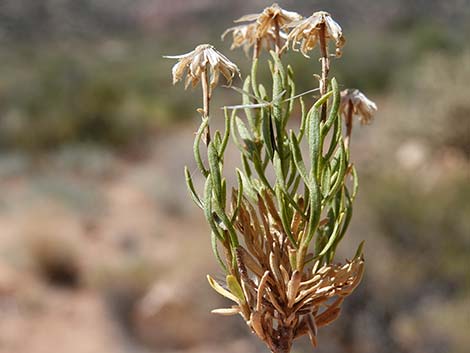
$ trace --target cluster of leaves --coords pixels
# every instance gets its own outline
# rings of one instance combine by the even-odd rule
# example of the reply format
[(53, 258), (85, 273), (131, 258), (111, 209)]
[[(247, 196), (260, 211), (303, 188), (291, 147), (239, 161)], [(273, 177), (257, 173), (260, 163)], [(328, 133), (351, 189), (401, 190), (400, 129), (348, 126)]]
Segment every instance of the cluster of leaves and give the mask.
[[(207, 148), (207, 168), (204, 162), (200, 148), (204, 132), (209, 122), (207, 118), (203, 119), (194, 143), (195, 158), (200, 171), (206, 179), (204, 195), (200, 196), (196, 191), (189, 170), (185, 171), (188, 186), (194, 201), (203, 210), (212, 231), (212, 242), (215, 255), (224, 271), (235, 275), (238, 273), (235, 252), (240, 242), (234, 223), (242, 202), (256, 204), (260, 198), (276, 200), (284, 234), (289, 242), (291, 268), (301, 271), (307, 263), (319, 259), (321, 264), (332, 264), (337, 246), (345, 234), (352, 215), (352, 207), (357, 189), (357, 178), (355, 170), (349, 160), (349, 151), (344, 142), (341, 117), (339, 113), (340, 94), (336, 80), (332, 78), (329, 92), (320, 98), (307, 110), (302, 94), (297, 96), (292, 66), (285, 67), (276, 53), (271, 52), (272, 59), (269, 63), (272, 76), (272, 93), (268, 93), (266, 86), (257, 82), (258, 59), (254, 60), (251, 73), (244, 81), (243, 89), (237, 89), (242, 95), (242, 105), (225, 108), (225, 129), (223, 133), (217, 131)], [(223, 175), (224, 155), (230, 135), (241, 153), (242, 169), (237, 169), (238, 189), (233, 188), (231, 207), (227, 205), (227, 181)], [(289, 129), (289, 123), (296, 101), (301, 105), (301, 124), (297, 132)], [(233, 260), (225, 263), (217, 250), (219, 243), (223, 246), (227, 258)], [(322, 120), (321, 110), (328, 105), (328, 115)], [(303, 157), (304, 143), (308, 150), (308, 157)], [(353, 184), (348, 186), (347, 179), (350, 175)], [(293, 232), (293, 223), (298, 223), (295, 227), (299, 232)], [(301, 215), (298, 221), (294, 215)], [(244, 119), (240, 114), (244, 111)]]

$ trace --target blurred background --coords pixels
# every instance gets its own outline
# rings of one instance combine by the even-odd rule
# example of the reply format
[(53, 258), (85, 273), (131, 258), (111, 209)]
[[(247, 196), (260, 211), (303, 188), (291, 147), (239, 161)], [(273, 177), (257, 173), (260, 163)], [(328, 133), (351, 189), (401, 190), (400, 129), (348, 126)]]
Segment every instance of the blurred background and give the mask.
[[(243, 352), (266, 352), (266, 348), (252, 337), (239, 317), (225, 318), (211, 315), (209, 310), (227, 304), (206, 284), (205, 273), (221, 276), (210, 250), (208, 229), (199, 210), (190, 202), (184, 182), (183, 165), (193, 168), (192, 141), (198, 121), (199, 92), (171, 86), (171, 61), (161, 56), (186, 53), (200, 43), (211, 42), (245, 70), (247, 61), (241, 51), (229, 52), (230, 40), (220, 42), (220, 35), (236, 18), (271, 5), (269, 1), (187, 0), (0, 0), (0, 353), (62, 353)], [(374, 125), (354, 128), (352, 156), (358, 169), (361, 183), (352, 225), (339, 251), (338, 261), (352, 256), (358, 243), (365, 238), (366, 274), (360, 287), (345, 303), (342, 315), (334, 324), (320, 331), (318, 352), (327, 353), (467, 353), (470, 342), (470, 76), (470, 0), (348, 0), (278, 1), (282, 7), (308, 15), (316, 10), (327, 9), (342, 26), (347, 40), (342, 59), (332, 62), (332, 73), (344, 87), (358, 87), (380, 106)], [(289, 54), (299, 80), (299, 92), (317, 84), (311, 75), (318, 71), (318, 62)], [(221, 88), (214, 95), (215, 104), (238, 104), (238, 95), (233, 91)], [(308, 342), (300, 340), (292, 352), (311, 352)]]

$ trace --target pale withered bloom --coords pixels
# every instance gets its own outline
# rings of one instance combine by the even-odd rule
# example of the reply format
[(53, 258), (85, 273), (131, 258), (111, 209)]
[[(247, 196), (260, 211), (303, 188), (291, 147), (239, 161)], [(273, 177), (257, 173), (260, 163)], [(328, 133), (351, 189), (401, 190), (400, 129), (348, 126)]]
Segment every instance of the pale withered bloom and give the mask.
[[(232, 32), (232, 36), (233, 40), (231, 47), (233, 49), (243, 47), (245, 54), (248, 54), (249, 49), (254, 46), (258, 42), (259, 47), (263, 47), (269, 50), (275, 46), (276, 40), (276, 36), (273, 29), (268, 30), (264, 36), (260, 38), (257, 38), (257, 23), (250, 23), (233, 27), (226, 30), (222, 35), (223, 40), (228, 33)], [(282, 39), (287, 39), (287, 34), (281, 30), (280, 30), (279, 34)]]
[(239, 74), (239, 70), (237, 66), (226, 57), (218, 51), (211, 45), (206, 44), (201, 44), (192, 51), (186, 54), (174, 56), (165, 56), (165, 58), (178, 59), (178, 62), (172, 67), (173, 84), (175, 84), (181, 80), (186, 73), (185, 89), (191, 84), (194, 88), (203, 77), (207, 73), (210, 82), (210, 91), (217, 85), (220, 73), (224, 76), (230, 85), (235, 74)]
[(255, 38), (261, 39), (265, 37), (271, 35), (268, 33), (272, 32), (273, 35), (276, 28), (281, 29), (285, 27), (292, 22), (300, 20), (302, 16), (295, 12), (283, 10), (277, 3), (275, 3), (269, 7), (265, 8), (262, 13), (256, 14), (251, 14), (243, 16), (234, 22), (252, 22), (256, 23), (255, 32)]
[(346, 119), (350, 113), (351, 114), (357, 116), (362, 124), (368, 124), (372, 121), (373, 117), (377, 110), (377, 105), (372, 101), (366, 97), (363, 93), (356, 89), (346, 89), (341, 92), (341, 99), (340, 112)]
[(322, 25), (324, 25), (325, 39), (335, 40), (336, 49), (336, 56), (341, 57), (341, 49), (345, 43), (345, 39), (343, 36), (342, 30), (339, 24), (335, 22), (328, 12), (318, 11), (309, 17), (289, 24), (288, 26), (293, 28), (289, 34), (288, 39), (288, 43), (292, 42), (292, 49), (298, 51), (296, 45), (300, 43), (300, 51), (304, 56), (308, 57), (307, 53), (314, 49), (314, 48), (320, 40), (320, 33)]

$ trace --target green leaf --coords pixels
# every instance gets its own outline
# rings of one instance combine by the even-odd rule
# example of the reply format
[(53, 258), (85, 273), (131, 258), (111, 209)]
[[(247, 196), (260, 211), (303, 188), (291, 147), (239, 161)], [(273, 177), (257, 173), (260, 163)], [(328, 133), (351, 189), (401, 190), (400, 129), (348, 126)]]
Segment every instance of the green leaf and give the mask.
[(339, 157), (337, 175), (336, 179), (332, 187), (331, 186), (330, 192), (328, 198), (329, 199), (333, 197), (343, 185), (347, 167), (346, 154), (344, 144), (341, 140), (340, 147), (339, 151), (338, 149)]
[(273, 162), (276, 178), (278, 183), (284, 188), (285, 188), (285, 178), (283, 174), (282, 168), (282, 164), (281, 160), (277, 151), (274, 154)]
[[(270, 52), (272, 59), (273, 57), (274, 65), (274, 72), (278, 72), (279, 73), (279, 77), (282, 81), (280, 83), (282, 87), (286, 87), (287, 86), (286, 77), (286, 73), (283, 65), (278, 54), (271, 50)], [(279, 94), (282, 90), (282, 89), (278, 92)]]
[[(244, 110), (249, 124), (252, 131), (256, 131), (256, 126), (255, 128), (252, 112), (250, 108), (245, 108)], [(250, 91), (251, 83), (250, 76), (248, 75), (245, 80), (244, 83), (243, 87), (243, 91), (248, 92)], [(248, 94), (244, 93), (242, 95), (242, 103), (243, 105), (247, 105), (251, 104), (250, 97)]]
[(290, 185), (290, 195), (292, 195), (292, 196), (296, 194), (301, 180), (302, 179), (300, 174), (298, 174), (295, 179), (292, 185), (291, 187)]
[(288, 100), (288, 104), (287, 108), (285, 112), (285, 116), (283, 120), (284, 121), (283, 126), (284, 130), (290, 117), (292, 113), (295, 101), (294, 99), (296, 90), (296, 86), (294, 81), (293, 78), (293, 71), (291, 66), (289, 65), (287, 69), (287, 83), (289, 99)]
[(256, 201), (257, 199), (257, 194), (251, 183), (249, 178), (242, 172), (237, 169), (238, 172), (240, 172), (240, 175), (242, 179), (243, 185), (244, 190), (245, 190), (247, 195), (249, 196), (251, 200)]
[(337, 81), (335, 77), (331, 81), (333, 100), (330, 110), (329, 116), (324, 125), (322, 131), (322, 135), (326, 135), (330, 129), (335, 120), (338, 118), (338, 112), (340, 107), (341, 99)]
[(298, 137), (298, 140), (301, 141), (305, 133), (305, 130), (307, 121), (307, 117), (305, 104), (303, 98), (299, 98), (300, 103), (301, 107), (301, 124)]
[(221, 187), (221, 197), (220, 201), (219, 201), (222, 206), (223, 209), (225, 209), (226, 200), (227, 188), (227, 183), (225, 178), (222, 178)]
[(227, 229), (229, 234), (231, 246), (233, 250), (234, 249), (239, 245), (238, 240), (237, 234), (232, 222), (226, 214), (222, 206), (218, 201), (219, 200), (213, 200), (216, 201), (212, 203), (212, 207), (217, 216), (218, 216), (223, 224)]
[(344, 213), (340, 213), (339, 217), (336, 222), (334, 228), (330, 237), (326, 245), (322, 250), (317, 256), (317, 257), (321, 257), (325, 255), (335, 243), (337, 237), (338, 237), (340, 229), (340, 225), (344, 216)]
[(311, 111), (308, 118), (309, 125), (308, 130), (308, 140), (310, 157), (311, 167), (311, 173), (314, 179), (318, 177), (319, 163), (321, 156), (321, 146), (320, 123), (320, 110), (314, 107)]
[(273, 159), (274, 153), (275, 140), (271, 117), (269, 109), (263, 108), (265, 109), (261, 109), (262, 134), (264, 144), (268, 155), (271, 160)]
[(208, 120), (206, 117), (202, 122), (196, 134), (193, 146), (193, 150), (196, 163), (199, 169), (205, 178), (209, 173), (209, 171), (205, 168), (200, 152), (200, 143), (202, 136), (202, 135), (205, 131), (205, 130), (208, 125)]
[(308, 186), (310, 183), (309, 177), (308, 177), (306, 168), (304, 163), (303, 160), (300, 148), (299, 143), (297, 140), (295, 133), (291, 131), (290, 142), (290, 144), (294, 161), (296, 167), (303, 180), (305, 185)]
[(249, 131), (246, 126), (241, 119), (237, 116), (235, 119), (236, 127), (237, 125), (238, 132), (243, 142), (242, 148), (242, 152), (245, 151), (247, 152), (249, 158), (252, 159), (253, 157), (253, 153), (255, 152), (256, 148), (255, 144)]
[(194, 187), (194, 186), (189, 170), (187, 166), (185, 166), (184, 169), (186, 183), (192, 199), (198, 207), (202, 209), (204, 208), (203, 204)]
[(241, 171), (237, 169), (236, 171), (237, 175), (238, 186), (237, 195), (236, 205), (231, 218), (231, 222), (235, 221), (239, 211), (240, 206), (242, 202), (243, 194), (243, 184), (242, 175)]
[(337, 243), (339, 243), (343, 238), (349, 226), (351, 219), (352, 219), (353, 209), (352, 199), (346, 187), (344, 187), (344, 192), (346, 200), (345, 211), (345, 215), (344, 220), (340, 233)]
[(353, 200), (354, 200), (357, 194), (359, 184), (358, 183), (358, 177), (357, 172), (353, 164), (351, 167), (353, 183), (353, 192), (351, 198)]
[(252, 162), (261, 182), (264, 186), (265, 187), (271, 190), (273, 190), (271, 185), (270, 183), (265, 176), (263, 164), (260, 158), (259, 151), (254, 151), (257, 152), (253, 154), (253, 157)]
[(304, 235), (305, 237), (304, 245), (307, 246), (313, 238), (318, 226), (320, 220), (321, 212), (321, 196), (319, 188), (315, 179), (312, 174), (310, 177), (310, 184), (309, 182), (308, 187), (310, 194), (310, 212), (307, 233)]
[(209, 275), (207, 275), (207, 278), (209, 283), (214, 290), (221, 295), (239, 304), (240, 304), (240, 299), (235, 295), (230, 292), (224, 288), (219, 284)]
[(364, 247), (365, 240), (363, 240), (359, 245), (356, 251), (354, 258), (357, 258), (362, 256), (363, 254), (363, 245)]
[(221, 267), (224, 271), (226, 273), (228, 272), (227, 268), (218, 250), (218, 238), (216, 234), (212, 231), (211, 234), (211, 242), (212, 250), (217, 261)]
[(267, 91), (265, 87), (263, 86), (265, 85), (259, 84), (259, 89), (258, 87), (259, 93), (260, 98), (264, 101), (267, 101), (268, 99)]
[(232, 110), (231, 118), (228, 113), (228, 109), (224, 108), (225, 124), (225, 131), (224, 136), (221, 143), (219, 151), (219, 155), (223, 157), (225, 150), (228, 143), (231, 129), (231, 125), (230, 120), (231, 120), (235, 119), (236, 113), (236, 109)]
[(295, 179), (298, 175), (293, 158), (289, 158), (289, 166), (288, 170), (290, 171), (290, 174), (288, 179), (286, 183), (286, 188), (288, 188), (291, 186)]
[(221, 145), (222, 139), (220, 131), (217, 130), (215, 133), (213, 138), (212, 139), (214, 146), (218, 152), (218, 149), (219, 151)]
[(231, 293), (233, 293), (238, 299), (240, 303), (245, 303), (246, 301), (245, 296), (241, 287), (238, 281), (235, 276), (231, 275), (227, 275), (226, 280), (227, 285)]
[(236, 121), (236, 116), (235, 114), (235, 118), (231, 119), (231, 124), (232, 138), (234, 142), (238, 149), (242, 152), (244, 152), (244, 147), (242, 143), (238, 138), (237, 134), (235, 133)]
[(212, 186), (216, 197), (219, 202), (221, 202), (223, 193), (222, 192), (222, 181), (219, 163), (219, 158), (216, 147), (211, 140), (208, 147), (208, 157), (210, 169), (210, 175), (212, 179)]
[(251, 179), (252, 175), (252, 171), (250, 166), (249, 163), (248, 159), (245, 154), (242, 154), (241, 159), (242, 157), (242, 162), (243, 168), (247, 176), (247, 177)]
[(323, 167), (322, 180), (321, 187), (322, 195), (326, 198), (328, 195), (330, 190), (331, 182), (331, 168), (329, 164), (326, 164), (324, 168)]
[(213, 232), (217, 237), (220, 241), (224, 242), (225, 241), (224, 237), (221, 233), (219, 228), (214, 220), (214, 216), (212, 210), (212, 181), (210, 177), (208, 177), (205, 184), (204, 193), (204, 213), (205, 217), (209, 224)]
[[(276, 142), (278, 151), (282, 157), (283, 154), (284, 125), (283, 119), (282, 112), (282, 105), (280, 101), (284, 87), (286, 87), (285, 78), (285, 74), (283, 66), (278, 57), (275, 53), (271, 51), (271, 55), (274, 59), (274, 65), (272, 77), (273, 79), (273, 84), (272, 95), (273, 99), (272, 106), (272, 115), (276, 129)], [(274, 101), (275, 98), (278, 101)]]
[(278, 202), (278, 205), (280, 213), (281, 221), (283, 228), (291, 243), (295, 248), (297, 248), (297, 244), (295, 239), (294, 238), (290, 228), (291, 222), (291, 218), (288, 214), (288, 207), (285, 203), (282, 191), (280, 186), (278, 184), (275, 188), (276, 198)]

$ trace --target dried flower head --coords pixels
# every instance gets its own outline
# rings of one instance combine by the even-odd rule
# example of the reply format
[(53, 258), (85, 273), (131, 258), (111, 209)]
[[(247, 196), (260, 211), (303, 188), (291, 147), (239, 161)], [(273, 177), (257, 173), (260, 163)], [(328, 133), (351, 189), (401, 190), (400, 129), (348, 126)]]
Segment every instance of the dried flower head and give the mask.
[(363, 124), (369, 124), (372, 120), (374, 115), (377, 110), (377, 106), (374, 102), (369, 99), (361, 92), (357, 89), (346, 89), (341, 92), (341, 100), (340, 111), (343, 116), (346, 117), (350, 115), (357, 115), (362, 125)]
[(288, 43), (292, 42), (292, 49), (298, 51), (296, 45), (300, 42), (300, 51), (304, 56), (308, 57), (307, 52), (313, 50), (320, 38), (320, 32), (323, 27), (326, 39), (331, 39), (335, 41), (336, 49), (336, 56), (341, 57), (341, 49), (344, 45), (345, 41), (340, 25), (336, 22), (333, 19), (329, 13), (324, 11), (318, 11), (311, 16), (305, 19), (290, 23), (288, 26), (293, 28), (288, 37)]
[(217, 85), (220, 73), (224, 76), (230, 85), (235, 74), (239, 74), (239, 70), (237, 66), (226, 57), (218, 51), (211, 45), (207, 44), (201, 44), (192, 51), (183, 55), (171, 56), (165, 56), (165, 58), (178, 59), (178, 62), (172, 67), (173, 84), (175, 84), (181, 80), (187, 70), (185, 85), (186, 89), (190, 83), (193, 87), (196, 86), (203, 76), (201, 75), (210, 74), (210, 91)]
[(256, 22), (255, 33), (256, 38), (261, 39), (265, 37), (270, 35), (269, 32), (275, 33), (278, 30), (282, 28), (287, 26), (291, 22), (300, 20), (302, 16), (295, 12), (283, 10), (277, 3), (275, 3), (269, 7), (265, 8), (262, 13), (256, 14), (251, 14), (243, 16), (234, 22)]
[[(249, 23), (229, 28), (221, 35), (223, 40), (228, 33), (232, 32), (233, 41), (231, 47), (231, 49), (242, 47), (247, 55), (249, 49), (257, 44), (259, 47), (263, 47), (269, 50), (275, 46), (276, 42), (276, 35), (273, 29), (269, 29), (266, 33), (262, 38), (257, 38), (257, 23)], [(279, 34), (281, 38), (285, 39), (287, 38), (287, 34), (281, 30), (280, 30)]]

